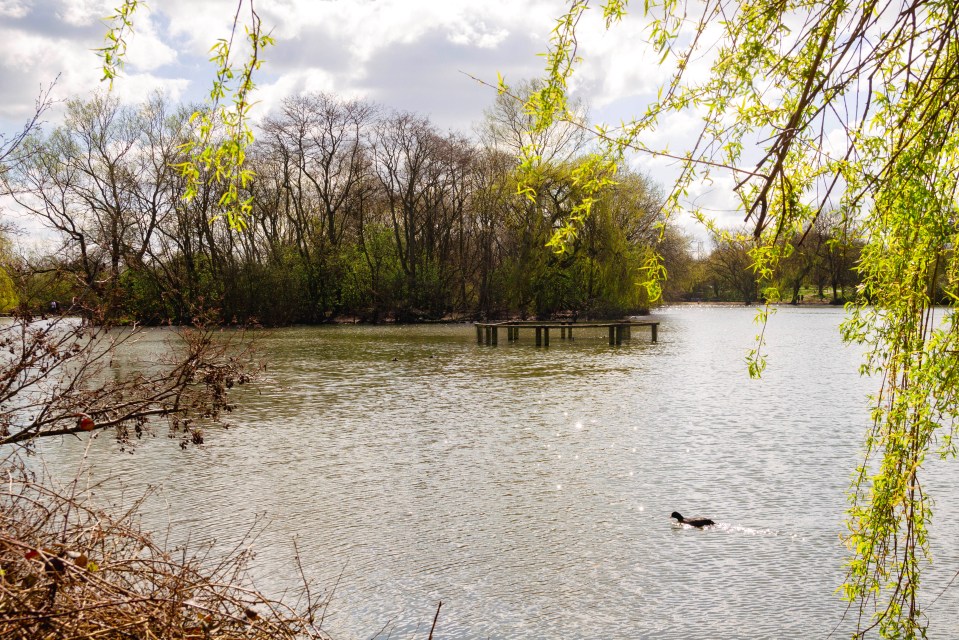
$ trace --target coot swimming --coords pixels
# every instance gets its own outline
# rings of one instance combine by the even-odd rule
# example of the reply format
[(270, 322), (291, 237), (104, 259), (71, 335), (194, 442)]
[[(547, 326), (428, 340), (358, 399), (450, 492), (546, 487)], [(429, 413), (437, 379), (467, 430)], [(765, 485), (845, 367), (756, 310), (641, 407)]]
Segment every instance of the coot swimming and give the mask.
[(677, 520), (679, 524), (684, 524), (699, 528), (712, 525), (716, 525), (714, 521), (708, 518), (700, 518), (702, 517), (686, 519), (679, 513), (674, 511), (670, 517)]

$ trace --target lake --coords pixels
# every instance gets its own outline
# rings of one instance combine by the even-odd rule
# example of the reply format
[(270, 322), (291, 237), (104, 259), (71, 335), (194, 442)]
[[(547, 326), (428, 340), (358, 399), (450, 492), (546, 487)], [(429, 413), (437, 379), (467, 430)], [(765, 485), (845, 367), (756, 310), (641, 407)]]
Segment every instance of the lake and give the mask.
[[(295, 328), (257, 333), (257, 340), (270, 365), (262, 384), (239, 390), (231, 429), (207, 429), (205, 445), (182, 451), (162, 436), (126, 454), (104, 436), (91, 453), (96, 477), (111, 477), (106, 497), (137, 493), (148, 483), (162, 488), (150, 501), (147, 525), (169, 532), (172, 540), (234, 542), (260, 515), (268, 524), (257, 540), (255, 572), (268, 590), (293, 584), (291, 539), (296, 536), (305, 569), (326, 590), (336, 587), (324, 627), (337, 638), (426, 638), (438, 601), (443, 601), (436, 638), (819, 638), (847, 636), (854, 624), (835, 591), (843, 581), (845, 496), (868, 423), (868, 395), (878, 383), (859, 377), (860, 351), (842, 344), (837, 329), (844, 312), (834, 308), (785, 308), (773, 316), (767, 329), (769, 365), (762, 381), (749, 380), (743, 358), (756, 331), (752, 309), (679, 306), (657, 311), (659, 343), (650, 343), (648, 329), (634, 328), (632, 341), (610, 348), (603, 329), (536, 349), (529, 329), (517, 344), (477, 345), (472, 325)], [(959, 464), (933, 461), (925, 487), (936, 499), (933, 541), (935, 564), (925, 576), (924, 603), (941, 594), (959, 566)], [(932, 638), (959, 638), (958, 585), (929, 608)], [(71, 441), (44, 446), (55, 470), (72, 469), (83, 447)], [(705, 530), (674, 527), (668, 515), (673, 511), (711, 517), (720, 524)]]

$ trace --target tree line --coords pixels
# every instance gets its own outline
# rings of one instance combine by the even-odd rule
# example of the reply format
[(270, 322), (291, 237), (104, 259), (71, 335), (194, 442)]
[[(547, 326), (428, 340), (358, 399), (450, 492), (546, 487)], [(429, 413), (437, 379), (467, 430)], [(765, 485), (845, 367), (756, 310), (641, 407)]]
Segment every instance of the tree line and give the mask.
[[(222, 193), (207, 185), (192, 199), (183, 199), (188, 185), (176, 166), (183, 161), (183, 143), (194, 134), (190, 108), (155, 96), (139, 106), (122, 105), (105, 95), (69, 102), (63, 126), (26, 139), (7, 176), (13, 198), (51, 233), (57, 248), (42, 255), (15, 258), (6, 246), (6, 273), (0, 273), (0, 304), (10, 310), (18, 302), (39, 309), (51, 302), (111, 321), (182, 324), (213, 311), (221, 322), (318, 323), (347, 318), (366, 322), (518, 317), (609, 317), (644, 311), (651, 305), (639, 271), (652, 250), (661, 254), (669, 277), (664, 284), (664, 301), (731, 301), (749, 304), (765, 299), (765, 287), (775, 283), (784, 301), (816, 299), (840, 303), (856, 295), (860, 232), (839, 214), (822, 214), (810, 228), (795, 234), (793, 254), (783, 260), (774, 282), (764, 281), (752, 268), (752, 236), (724, 230), (694, 252), (682, 230), (663, 220), (661, 191), (648, 178), (633, 172), (620, 173), (602, 190), (575, 241), (560, 254), (546, 244), (583, 196), (570, 171), (590, 158), (589, 137), (581, 127), (563, 124), (533, 135), (521, 104), (503, 95), (492, 104), (473, 136), (441, 131), (422, 115), (392, 111), (371, 102), (316, 93), (290, 97), (262, 123), (248, 160), (256, 174), (246, 193), (253, 212), (240, 232), (220, 221)], [(517, 158), (522, 148), (533, 149), (543, 164), (535, 199), (517, 193)]]
[[(594, 211), (573, 245), (560, 254), (545, 245), (581, 194), (568, 169), (590, 156), (589, 138), (581, 127), (562, 125), (530, 137), (526, 114), (506, 97), (496, 99), (474, 136), (441, 131), (422, 115), (389, 110), (370, 102), (316, 93), (290, 97), (262, 123), (255, 143), (246, 151), (255, 176), (245, 194), (253, 208), (245, 229), (239, 232), (217, 220), (223, 195), (207, 185), (189, 200), (183, 198), (187, 184), (175, 167), (184, 160), (182, 146), (193, 134), (192, 110), (155, 96), (139, 106), (126, 106), (105, 95), (68, 102), (63, 126), (24, 141), (20, 161), (8, 172), (14, 199), (55, 237), (56, 250), (11, 267), (22, 300), (33, 305), (57, 298), (63, 308), (96, 309), (107, 318), (155, 324), (187, 322), (201, 310), (216, 310), (222, 321), (257, 321), (264, 324), (317, 323), (338, 319), (418, 321), (448, 318), (549, 317), (561, 312), (584, 316), (610, 316), (641, 311), (651, 304), (636, 272), (653, 249), (678, 257), (686, 253), (686, 240), (677, 229), (663, 226), (660, 192), (645, 176), (623, 173), (598, 196)], [(547, 168), (535, 199), (517, 193), (515, 156), (525, 145), (534, 145)]]
[(810, 226), (792, 234), (789, 244), (789, 253), (781, 262), (773, 277), (765, 277), (754, 268), (755, 259), (752, 253), (757, 245), (753, 234), (744, 231), (721, 230), (715, 234), (710, 250), (690, 257), (690, 265), (682, 278), (669, 289), (677, 299), (703, 301), (736, 301), (748, 305), (773, 298), (777, 302), (796, 304), (803, 302), (827, 302), (831, 304), (841, 304), (861, 297), (858, 287), (861, 281), (857, 268), (863, 245), (861, 231), (852, 220), (845, 220), (839, 212), (822, 213)]

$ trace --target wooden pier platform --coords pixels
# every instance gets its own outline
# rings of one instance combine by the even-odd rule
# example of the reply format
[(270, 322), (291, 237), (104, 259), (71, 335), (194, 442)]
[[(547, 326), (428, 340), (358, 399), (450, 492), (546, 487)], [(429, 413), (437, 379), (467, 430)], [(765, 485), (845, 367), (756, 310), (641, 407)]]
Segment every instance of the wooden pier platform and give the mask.
[(624, 339), (631, 339), (631, 327), (651, 327), (651, 342), (657, 342), (659, 321), (631, 321), (626, 320), (610, 322), (519, 321), (508, 321), (496, 323), (475, 323), (477, 343), (494, 346), (498, 344), (498, 335), (500, 327), (506, 329), (508, 342), (519, 341), (520, 329), (531, 329), (535, 331), (535, 346), (549, 347), (550, 342), (550, 329), (558, 329), (561, 339), (573, 339), (574, 329), (600, 328), (608, 328), (610, 346), (621, 345)]

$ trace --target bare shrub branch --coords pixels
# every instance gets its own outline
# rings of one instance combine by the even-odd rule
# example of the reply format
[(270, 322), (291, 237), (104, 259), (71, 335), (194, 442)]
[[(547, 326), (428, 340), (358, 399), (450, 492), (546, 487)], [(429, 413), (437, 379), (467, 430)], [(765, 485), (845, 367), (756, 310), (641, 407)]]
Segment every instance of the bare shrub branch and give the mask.
[(0, 487), (0, 638), (150, 638), (183, 639), (216, 638), (223, 639), (328, 638), (316, 622), (326, 601), (311, 595), (308, 583), (301, 590), (309, 597), (299, 598), (295, 608), (262, 594), (254, 587), (246, 569), (252, 556), (248, 538), (223, 557), (206, 546), (196, 550), (163, 548), (139, 528), (138, 521), (142, 499), (119, 517), (98, 508), (89, 501), (89, 489), (79, 490), (85, 469), (64, 488), (47, 479), (39, 479), (15, 459), (8, 459), (2, 467), (4, 477)]

